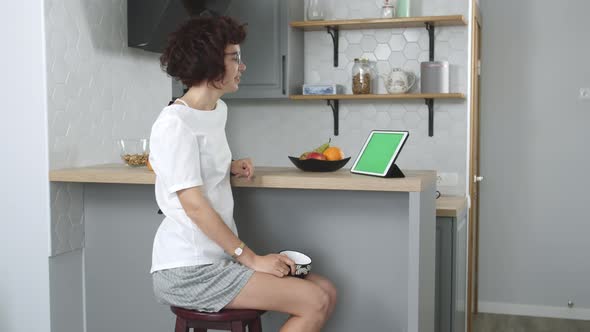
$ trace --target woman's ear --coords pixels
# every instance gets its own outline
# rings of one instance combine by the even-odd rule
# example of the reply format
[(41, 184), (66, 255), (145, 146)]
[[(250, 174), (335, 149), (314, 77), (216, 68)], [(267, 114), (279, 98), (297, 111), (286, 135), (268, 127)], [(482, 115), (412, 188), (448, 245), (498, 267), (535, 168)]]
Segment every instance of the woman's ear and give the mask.
[(212, 81), (208, 81), (208, 86), (212, 86), (217, 89), (222, 89), (223, 85), (223, 76), (222, 78), (216, 79)]

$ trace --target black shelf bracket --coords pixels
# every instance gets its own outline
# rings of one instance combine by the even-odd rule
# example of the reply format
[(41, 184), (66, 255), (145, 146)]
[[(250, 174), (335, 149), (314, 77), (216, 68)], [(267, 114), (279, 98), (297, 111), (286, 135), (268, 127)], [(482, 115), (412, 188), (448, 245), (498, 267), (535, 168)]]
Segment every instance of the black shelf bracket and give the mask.
[(435, 26), (430, 22), (426, 22), (425, 24), (429, 35), (429, 61), (434, 61), (435, 47)]
[(425, 102), (428, 107), (428, 133), (429, 137), (433, 137), (434, 114), (434, 99), (430, 98), (426, 98), (428, 99), (425, 99)]
[(331, 107), (333, 112), (334, 126), (334, 135), (337, 136), (339, 135), (339, 100), (335, 99), (328, 99), (327, 101), (327, 105)]
[[(428, 32), (429, 38), (429, 61), (434, 61), (435, 51), (435, 26), (430, 22), (426, 22), (425, 25)], [(428, 107), (428, 133), (429, 137), (433, 137), (434, 115), (434, 99), (430, 98), (426, 98), (425, 102)]]
[(338, 49), (339, 31), (337, 27), (329, 26), (327, 28), (327, 32), (331, 35), (333, 43), (333, 51), (334, 63), (334, 67), (338, 67)]

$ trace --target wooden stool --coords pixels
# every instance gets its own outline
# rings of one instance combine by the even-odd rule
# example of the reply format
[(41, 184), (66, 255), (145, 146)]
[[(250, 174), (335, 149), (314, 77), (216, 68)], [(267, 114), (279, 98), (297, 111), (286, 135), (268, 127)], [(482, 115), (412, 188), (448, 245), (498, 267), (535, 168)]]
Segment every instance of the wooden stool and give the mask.
[(189, 328), (193, 328), (195, 332), (205, 332), (209, 329), (218, 329), (236, 332), (245, 332), (247, 326), (249, 332), (262, 332), (261, 319), (261, 315), (266, 311), (245, 309), (223, 309), (216, 313), (201, 312), (172, 306), (171, 310), (176, 316), (176, 323), (175, 332), (189, 332)]

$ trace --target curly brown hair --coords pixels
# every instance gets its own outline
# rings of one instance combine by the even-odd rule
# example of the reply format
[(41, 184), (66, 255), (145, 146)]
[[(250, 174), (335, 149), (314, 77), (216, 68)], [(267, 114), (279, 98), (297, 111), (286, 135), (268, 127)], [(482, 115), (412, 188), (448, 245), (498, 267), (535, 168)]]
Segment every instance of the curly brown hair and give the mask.
[(246, 34), (245, 25), (238, 23), (235, 19), (225, 16), (217, 17), (198, 17), (192, 18), (181, 24), (177, 30), (170, 34), (167, 45), (160, 58), (161, 68), (170, 76), (180, 81), (188, 87), (200, 84), (207, 81), (214, 82), (223, 78), (225, 71), (224, 55), (226, 46), (230, 44), (240, 44), (245, 40)]

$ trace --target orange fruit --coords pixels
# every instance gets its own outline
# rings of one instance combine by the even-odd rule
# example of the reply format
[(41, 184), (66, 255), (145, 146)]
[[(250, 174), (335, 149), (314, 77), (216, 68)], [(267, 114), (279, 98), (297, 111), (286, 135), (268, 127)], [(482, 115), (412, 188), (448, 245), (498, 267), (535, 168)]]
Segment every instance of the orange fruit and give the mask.
[(332, 147), (327, 148), (323, 153), (327, 160), (332, 161), (340, 160), (344, 158), (344, 154), (342, 150), (336, 146), (332, 146)]

